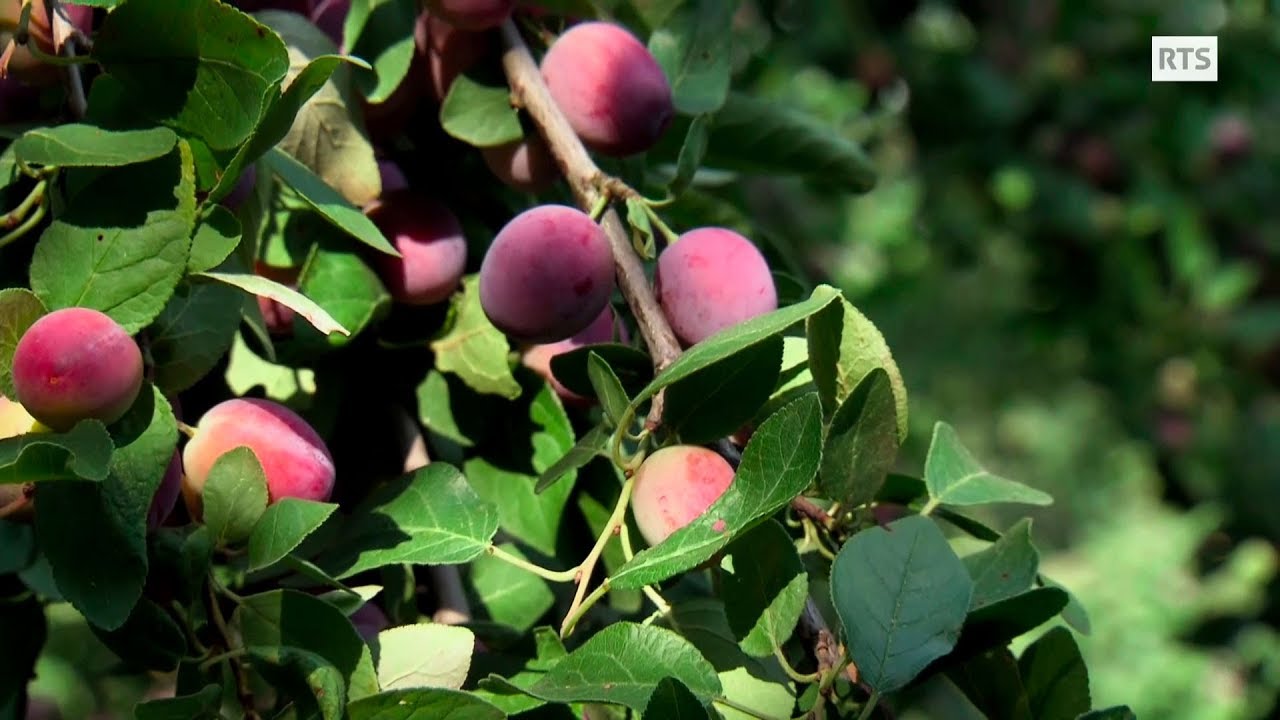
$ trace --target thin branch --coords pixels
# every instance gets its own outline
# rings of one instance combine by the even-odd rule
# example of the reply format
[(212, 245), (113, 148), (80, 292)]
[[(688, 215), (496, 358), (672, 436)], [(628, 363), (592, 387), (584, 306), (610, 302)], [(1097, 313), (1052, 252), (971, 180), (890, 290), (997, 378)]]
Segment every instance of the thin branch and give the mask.
[(216, 582), (212, 574), (208, 574), (207, 599), (211, 618), (220, 634), (228, 651), (226, 658), (230, 663), (236, 687), (236, 694), (248, 720), (257, 720), (261, 717), (256, 710), (247, 672), (237, 652), (242, 653), (243, 648), (237, 648), (220, 606), (219, 598), (215, 590)]
[[(524, 109), (545, 140), (581, 209), (591, 212), (602, 199), (623, 198), (637, 194), (622, 182), (603, 173), (593, 160), (552, 98), (535, 61), (514, 22), (509, 19), (500, 27), (506, 48), (503, 64), (516, 106)], [(655, 371), (661, 372), (681, 354), (681, 348), (652, 291), (641, 261), (632, 246), (626, 228), (615, 210), (609, 209), (601, 219), (601, 224), (609, 240), (615, 262), (618, 284), (637, 321), (638, 328), (653, 358)], [(653, 399), (647, 425), (655, 427), (660, 423), (663, 403), (661, 394)]]

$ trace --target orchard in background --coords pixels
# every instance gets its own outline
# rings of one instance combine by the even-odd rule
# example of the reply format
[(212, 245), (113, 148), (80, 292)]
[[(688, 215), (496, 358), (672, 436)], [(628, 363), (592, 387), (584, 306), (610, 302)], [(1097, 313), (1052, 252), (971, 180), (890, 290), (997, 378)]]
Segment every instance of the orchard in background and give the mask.
[[(1050, 504), (1047, 494), (985, 471), (948, 424), (938, 423), (925, 458), (898, 458), (907, 427), (907, 386), (877, 328), (832, 286), (811, 284), (787, 258), (786, 238), (768, 237), (714, 198), (717, 187), (751, 176), (804, 176), (854, 194), (871, 188), (876, 174), (860, 147), (817, 121), (733, 90), (736, 2), (638, 3), (434, 1), (0, 0), (0, 393), (0, 718), (109, 715), (144, 718), (778, 718), (895, 717), (926, 683), (952, 688), (959, 717), (1127, 718), (1126, 708), (1094, 709), (1074, 632), (1088, 631), (1083, 608), (1040, 570), (1028, 523), (993, 529), (964, 514), (966, 507), (994, 503)], [(41, 663), (52, 620), (73, 615), (113, 656), (80, 692), (57, 692), (56, 668)], [(1056, 618), (1064, 622), (1015, 655), (1010, 642)], [(947, 539), (960, 532), (989, 544), (961, 558)]]

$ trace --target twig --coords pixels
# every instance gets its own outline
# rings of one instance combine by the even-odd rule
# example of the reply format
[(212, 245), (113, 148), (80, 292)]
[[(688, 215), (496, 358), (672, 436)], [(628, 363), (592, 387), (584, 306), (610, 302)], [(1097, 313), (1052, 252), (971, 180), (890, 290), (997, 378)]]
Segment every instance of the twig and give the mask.
[[(516, 104), (524, 109), (545, 140), (579, 206), (586, 212), (595, 208), (602, 198), (624, 197), (637, 194), (622, 182), (603, 173), (593, 160), (552, 98), (538, 67), (514, 22), (509, 19), (500, 27), (506, 48), (502, 63)], [(615, 263), (618, 284), (637, 321), (638, 328), (652, 356), (656, 372), (661, 372), (681, 354), (681, 348), (651, 289), (641, 261), (633, 249), (626, 229), (616, 211), (609, 209), (602, 217), (601, 224), (609, 240)], [(647, 425), (654, 428), (660, 423), (663, 403), (660, 393), (652, 402)]]
[(255, 709), (253, 696), (249, 686), (247, 671), (240, 659), (238, 654), (230, 654), (242, 649), (234, 647), (233, 637), (220, 607), (219, 600), (215, 587), (215, 580), (210, 573), (207, 584), (208, 594), (207, 599), (212, 620), (221, 635), (229, 654), (225, 657), (231, 663), (233, 676), (235, 680), (237, 696), (245, 713), (245, 718), (249, 720), (259, 720), (260, 716)]

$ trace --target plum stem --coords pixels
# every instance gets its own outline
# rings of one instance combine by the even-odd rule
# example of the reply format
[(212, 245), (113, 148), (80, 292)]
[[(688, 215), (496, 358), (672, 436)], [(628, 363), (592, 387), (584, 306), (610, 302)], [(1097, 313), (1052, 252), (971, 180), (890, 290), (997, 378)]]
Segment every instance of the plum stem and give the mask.
[(579, 567), (578, 587), (561, 629), (560, 634), (562, 638), (569, 634), (580, 616), (586, 612), (608, 589), (609, 579), (605, 579), (589, 599), (585, 598), (586, 589), (596, 565), (605, 547), (617, 528), (623, 524), (634, 485), (634, 478), (628, 478), (624, 483), (610, 518), (601, 532), (589, 554)]
[(820, 680), (822, 676), (818, 672), (807, 674), (803, 674), (797, 671), (791, 664), (780, 646), (774, 643), (773, 648), (773, 653), (783, 671), (795, 682), (805, 684), (811, 684)]
[(752, 708), (732, 700), (726, 697), (716, 697), (711, 701), (715, 704), (719, 704), (752, 718), (759, 720), (771, 720), (770, 716), (762, 714), (758, 711)]
[(858, 720), (868, 720), (871, 716), (878, 703), (879, 697), (878, 691), (872, 690), (871, 694), (864, 706), (858, 717)]
[[(643, 585), (642, 590), (656, 608), (653, 618), (664, 617), (670, 614), (672, 608), (652, 585)], [(633, 559), (634, 555), (633, 549), (630, 541), (629, 526), (624, 522), (619, 525), (619, 539), (623, 553), (624, 561), (629, 562)]]
[[(502, 61), (511, 90), (544, 139), (581, 209), (588, 210), (594, 207), (602, 196), (627, 196), (635, 191), (615, 179), (602, 180), (604, 176), (552, 98), (538, 67), (514, 21), (509, 19), (500, 27), (506, 49)], [(637, 321), (639, 330), (651, 354), (656, 372), (661, 372), (680, 356), (681, 348), (650, 286), (641, 260), (632, 247), (628, 233), (615, 209), (607, 209), (599, 221), (611, 245), (619, 286)], [(649, 415), (652, 424), (660, 422), (664, 403), (660, 394), (654, 398)]]
[(553, 571), (509, 553), (494, 545), (490, 544), (486, 547), (485, 552), (495, 558), (552, 582), (572, 582), (578, 574), (580, 568), (576, 567), (563, 571)]

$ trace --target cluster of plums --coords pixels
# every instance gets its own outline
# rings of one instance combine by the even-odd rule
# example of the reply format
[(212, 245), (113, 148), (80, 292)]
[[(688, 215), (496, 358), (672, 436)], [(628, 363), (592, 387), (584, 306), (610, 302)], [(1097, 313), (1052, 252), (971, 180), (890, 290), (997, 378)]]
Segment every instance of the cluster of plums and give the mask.
[[(552, 357), (584, 345), (629, 339), (629, 333), (610, 305), (616, 289), (613, 249), (601, 226), (581, 210), (563, 205), (541, 205), (514, 216), (495, 236), (480, 265), (479, 302), (493, 325), (522, 346), (523, 363), (546, 378), (563, 398), (578, 405), (589, 402), (561, 385), (549, 371)], [(572, 26), (548, 48), (540, 68), (551, 94), (584, 144), (595, 153), (620, 157), (649, 150), (668, 127), (674, 114), (671, 86), (652, 54), (625, 27), (605, 22), (585, 22)], [(18, 343), (12, 368), (18, 408), (36, 421), (12, 431), (65, 431), (86, 418), (113, 424), (134, 405), (143, 383), (143, 358), (133, 338), (107, 315), (87, 308), (65, 308), (37, 320)], [(164, 520), (181, 490), (197, 517), (201, 490), (217, 458), (237, 447), (250, 446), (264, 470), (271, 502), (287, 497), (326, 501), (334, 488), (335, 466), (322, 438), (300, 416), (276, 402), (234, 398), (209, 409), (172, 465), (153, 508), (153, 524)], [(688, 231), (663, 250), (657, 261), (653, 290), (675, 334), (686, 347), (777, 307), (776, 291), (766, 262), (752, 241), (729, 229), (709, 227)], [(459, 220), (445, 205), (410, 188), (400, 168), (381, 160), (383, 194), (363, 209), (401, 255), (380, 255), (373, 264), (397, 303), (422, 306), (446, 302), (458, 289), (467, 265), (467, 243)], [(417, 50), (411, 75), (384, 107), (366, 106), (366, 119), (371, 128), (422, 91), (442, 101), (455, 77), (498, 47), (492, 31), (513, 13), (513, 0), (430, 0), (414, 27)], [(636, 472), (632, 504), (642, 536), (653, 545), (704, 512), (730, 485), (734, 469), (714, 451), (694, 446), (672, 446), (653, 452)], [(530, 133), (517, 143), (480, 150), (488, 167), (505, 183), (523, 191), (539, 192), (557, 179), (560, 170), (538, 134)], [(348, 0), (244, 0), (234, 3), (245, 10), (284, 9), (306, 15), (339, 44)], [(265, 297), (259, 303), (270, 332), (281, 337), (292, 333), (294, 313)], [(283, 283), (296, 284), (299, 270), (258, 264), (256, 272)], [(251, 170), (225, 204), (233, 207), (247, 196), (255, 180)], [(0, 40), (5, 26), (4, 9), (18, 0), (0, 0)]]

